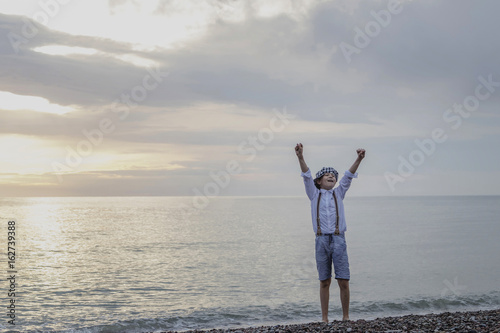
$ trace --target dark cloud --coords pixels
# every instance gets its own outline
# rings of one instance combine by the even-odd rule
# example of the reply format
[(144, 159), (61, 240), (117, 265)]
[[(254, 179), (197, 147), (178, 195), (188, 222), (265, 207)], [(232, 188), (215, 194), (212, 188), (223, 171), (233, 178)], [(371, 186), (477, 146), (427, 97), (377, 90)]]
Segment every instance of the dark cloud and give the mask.
[[(8, 38), (1, 39), (0, 48), (1, 61), (0, 66), (0, 73), (3, 79), (0, 83), (0, 89), (22, 95), (32, 95), (45, 97), (52, 102), (63, 105), (69, 105), (74, 104), (88, 106), (94, 106), (110, 103), (124, 93), (130, 93), (130, 89), (141, 84), (143, 77), (149, 73), (144, 69), (116, 59), (111, 55), (132, 54), (143, 56), (143, 52), (132, 51), (131, 45), (98, 38), (71, 35), (50, 30), (29, 19), (0, 14), (0, 35), (7, 36), (18, 36), (21, 42), (14, 48)], [(64, 56), (49, 55), (33, 51), (37, 47), (48, 45), (60, 45), (74, 47), (94, 48), (110, 55), (95, 55), (89, 56), (77, 55), (68, 57)], [(31, 35), (22, 34), (26, 26), (36, 27), (38, 33)], [(28, 39), (23, 36), (33, 36)]]
[[(499, 29), (495, 14), (500, 5), (492, 0), (475, 4), (465, 1), (455, 1), (452, 6), (449, 2), (406, 2), (401, 13), (392, 17), (391, 22), (348, 65), (340, 50), (331, 51), (342, 42), (353, 44), (354, 27), (364, 28), (367, 22), (375, 20), (370, 13), (386, 9), (386, 4), (381, 2), (364, 2), (350, 12), (340, 10), (337, 2), (320, 3), (305, 24), (284, 16), (263, 19), (254, 17), (239, 23), (220, 21), (209, 27), (204, 37), (189, 43), (181, 49), (145, 52), (131, 51), (130, 45), (91, 37), (73, 36), (48, 30), (41, 27), (38, 35), (23, 46), (21, 54), (8, 54), (9, 46), (5, 39), (0, 48), (3, 55), (0, 70), (5, 78), (0, 88), (18, 93), (44, 96), (54, 102), (64, 105), (73, 104), (96, 105), (113, 100), (139, 83), (145, 74), (145, 70), (109, 57), (99, 55), (71, 57), (50, 56), (31, 51), (32, 47), (53, 44), (94, 48), (112, 54), (133, 53), (169, 66), (170, 77), (144, 101), (144, 105), (167, 106), (186, 106), (199, 102), (227, 102), (269, 108), (286, 105), (295, 109), (306, 119), (329, 121), (328, 115), (337, 114), (336, 121), (369, 121), (369, 115), (375, 111), (382, 116), (395, 111), (388, 106), (424, 107), (429, 105), (429, 98), (438, 104), (445, 99), (466, 91), (479, 74), (500, 73), (495, 56), (499, 52), (500, 44), (490, 33)], [(2, 34), (21, 31), (23, 22), (19, 17), (1, 15)], [(358, 83), (352, 92), (347, 93), (341, 88), (365, 76), (365, 83)], [(398, 97), (396, 90), (403, 87), (413, 91), (414, 97)], [(347, 105), (355, 112), (346, 112), (334, 105)], [(321, 52), (326, 52), (327, 63), (318, 62)]]

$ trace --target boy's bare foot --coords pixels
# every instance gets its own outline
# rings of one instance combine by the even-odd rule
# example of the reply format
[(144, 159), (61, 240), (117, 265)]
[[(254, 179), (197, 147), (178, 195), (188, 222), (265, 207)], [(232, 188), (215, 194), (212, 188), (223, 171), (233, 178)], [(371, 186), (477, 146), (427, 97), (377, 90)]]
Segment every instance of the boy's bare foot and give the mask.
[(350, 321), (349, 317), (345, 317), (341, 320), (346, 321)]
[(324, 317), (322, 320), (322, 322), (327, 323), (329, 323), (328, 318), (325, 319)]

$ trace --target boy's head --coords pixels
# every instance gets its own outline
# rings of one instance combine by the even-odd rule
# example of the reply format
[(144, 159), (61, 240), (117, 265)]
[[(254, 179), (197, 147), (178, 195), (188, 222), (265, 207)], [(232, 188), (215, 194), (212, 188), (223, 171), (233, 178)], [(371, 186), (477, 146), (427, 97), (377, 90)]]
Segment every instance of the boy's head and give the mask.
[(330, 167), (323, 167), (321, 170), (316, 173), (316, 178), (314, 179), (314, 183), (317, 188), (320, 189), (322, 188), (328, 190), (332, 189), (335, 185), (338, 179), (338, 173), (334, 168)]

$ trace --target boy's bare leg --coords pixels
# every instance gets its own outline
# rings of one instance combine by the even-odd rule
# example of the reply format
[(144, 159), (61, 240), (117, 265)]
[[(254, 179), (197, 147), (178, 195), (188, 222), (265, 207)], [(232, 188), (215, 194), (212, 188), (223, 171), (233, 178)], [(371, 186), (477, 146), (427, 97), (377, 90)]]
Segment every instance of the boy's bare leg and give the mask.
[(341, 302), (342, 306), (343, 316), (343, 320), (349, 320), (349, 309), (350, 295), (349, 284), (349, 280), (341, 279), (337, 279), (338, 285), (339, 285)]
[(329, 289), (331, 282), (331, 278), (328, 278), (330, 279), (320, 281), (320, 298), (322, 314), (322, 321), (328, 323), (328, 315), (329, 295)]

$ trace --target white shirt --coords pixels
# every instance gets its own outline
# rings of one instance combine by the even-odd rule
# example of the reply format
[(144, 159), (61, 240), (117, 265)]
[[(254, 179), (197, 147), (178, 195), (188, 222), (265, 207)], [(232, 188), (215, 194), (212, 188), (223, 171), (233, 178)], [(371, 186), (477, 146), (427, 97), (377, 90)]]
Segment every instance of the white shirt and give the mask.
[(342, 234), (347, 230), (345, 218), (343, 200), (353, 178), (357, 178), (358, 173), (353, 174), (346, 170), (344, 175), (338, 183), (340, 185), (331, 190), (319, 189), (314, 185), (314, 180), (312, 177), (310, 169), (308, 171), (300, 173), (304, 181), (306, 193), (311, 201), (311, 214), (314, 233), (316, 234), (317, 230), (316, 212), (317, 208), (317, 202), (320, 191), (322, 192), (319, 209), (320, 219), (320, 226), (322, 233), (335, 233), (336, 214), (335, 201), (333, 197), (333, 190), (335, 192), (339, 207), (339, 232)]

